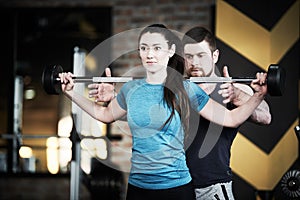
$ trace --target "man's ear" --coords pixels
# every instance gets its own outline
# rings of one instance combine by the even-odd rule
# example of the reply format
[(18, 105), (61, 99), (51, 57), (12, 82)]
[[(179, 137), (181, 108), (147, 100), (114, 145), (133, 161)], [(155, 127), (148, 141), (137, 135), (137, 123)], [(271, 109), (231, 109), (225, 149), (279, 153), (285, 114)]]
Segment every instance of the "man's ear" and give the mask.
[(173, 43), (169, 51), (169, 56), (170, 58), (175, 54), (176, 50), (176, 45), (174, 44)]
[(213, 53), (212, 58), (213, 56), (213, 62), (216, 64), (218, 62), (219, 56), (219, 51), (217, 48)]

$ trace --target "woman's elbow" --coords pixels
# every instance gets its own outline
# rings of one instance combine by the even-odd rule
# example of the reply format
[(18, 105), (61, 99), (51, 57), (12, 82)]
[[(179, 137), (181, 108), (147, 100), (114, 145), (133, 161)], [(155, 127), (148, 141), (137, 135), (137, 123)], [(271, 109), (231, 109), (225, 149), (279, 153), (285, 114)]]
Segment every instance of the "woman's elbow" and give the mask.
[(225, 126), (232, 128), (236, 128), (240, 126), (243, 122), (244, 121), (242, 121), (238, 118), (230, 118), (232, 119), (227, 122), (230, 122), (226, 125)]
[(113, 117), (111, 117), (108, 115), (97, 115), (95, 118), (96, 120), (101, 122), (107, 124), (111, 123), (115, 121)]
[(240, 121), (235, 121), (237, 122), (233, 122), (231, 127), (233, 128), (237, 128), (244, 122)]
[(226, 115), (225, 113), (225, 118), (223, 119), (226, 119), (222, 122), (224, 123), (223, 126), (232, 128), (236, 128), (238, 127), (244, 122), (242, 118), (240, 117), (238, 117), (238, 115), (232, 111), (229, 111)]
[(105, 124), (108, 124), (113, 122), (113, 120), (103, 119), (96, 118), (96, 120)]

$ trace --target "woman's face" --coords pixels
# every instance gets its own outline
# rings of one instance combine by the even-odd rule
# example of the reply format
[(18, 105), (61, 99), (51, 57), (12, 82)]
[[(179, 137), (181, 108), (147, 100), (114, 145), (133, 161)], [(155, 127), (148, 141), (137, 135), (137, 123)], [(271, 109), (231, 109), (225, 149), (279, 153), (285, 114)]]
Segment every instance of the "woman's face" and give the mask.
[(153, 72), (151, 73), (157, 72), (162, 70), (166, 70), (168, 63), (169, 59), (174, 55), (175, 51), (175, 45), (173, 45), (169, 50), (169, 47), (167, 41), (163, 35), (159, 33), (151, 33), (147, 32), (141, 36), (139, 44), (139, 54), (143, 65), (146, 69), (149, 72)]

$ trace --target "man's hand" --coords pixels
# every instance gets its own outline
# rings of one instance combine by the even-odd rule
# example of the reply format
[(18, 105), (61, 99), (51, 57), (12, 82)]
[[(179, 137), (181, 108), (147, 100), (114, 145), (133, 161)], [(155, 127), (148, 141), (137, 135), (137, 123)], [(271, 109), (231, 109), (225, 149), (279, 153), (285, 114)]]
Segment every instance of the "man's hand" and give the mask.
[[(90, 89), (89, 93), (89, 97), (94, 99), (95, 102), (108, 102), (115, 98), (115, 88), (114, 84), (106, 83), (92, 83), (94, 84), (89, 84), (88, 87)], [(111, 77), (111, 72), (109, 68), (106, 68), (105, 71), (107, 77)]]
[(256, 74), (256, 79), (251, 82), (251, 86), (253, 89), (255, 93), (259, 93), (261, 95), (265, 96), (267, 93), (267, 85), (266, 83), (267, 73), (261, 72)]
[[(234, 105), (238, 107), (246, 103), (253, 94), (253, 92), (258, 93), (259, 96), (265, 96), (267, 92), (267, 86), (265, 83), (267, 74), (265, 73), (257, 73), (256, 75), (256, 79), (252, 81), (251, 86), (250, 88), (250, 86), (246, 84), (234, 83), (226, 83), (222, 84), (220, 88), (221, 88), (218, 92), (225, 98), (223, 102), (226, 103), (232, 102)], [(251, 120), (256, 123), (263, 124), (270, 124), (271, 120), (271, 116), (268, 104), (267, 105), (266, 101), (262, 101), (262, 102), (255, 110), (251, 116)], [(230, 77), (228, 72), (228, 68), (224, 65), (223, 71), (224, 77)]]
[[(224, 98), (223, 103), (225, 104), (231, 102), (233, 102), (237, 95), (236, 93), (238, 92), (237, 87), (236, 89), (232, 83), (223, 83), (222, 85), (221, 83), (220, 90), (217, 92)], [(230, 77), (229, 74), (227, 66), (224, 66), (223, 71), (224, 78), (225, 77)]]

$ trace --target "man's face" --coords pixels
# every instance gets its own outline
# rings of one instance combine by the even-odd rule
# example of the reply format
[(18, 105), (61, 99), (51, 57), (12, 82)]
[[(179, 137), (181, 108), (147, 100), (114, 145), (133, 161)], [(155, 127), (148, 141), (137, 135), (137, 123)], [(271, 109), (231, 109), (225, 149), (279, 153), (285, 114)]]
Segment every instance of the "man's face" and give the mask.
[(218, 56), (218, 50), (212, 53), (209, 47), (209, 44), (205, 41), (203, 41), (199, 43), (187, 44), (184, 46), (184, 50), (185, 64), (186, 72), (189, 77), (207, 77), (212, 75), (214, 71), (214, 67), (216, 62), (217, 62)]

